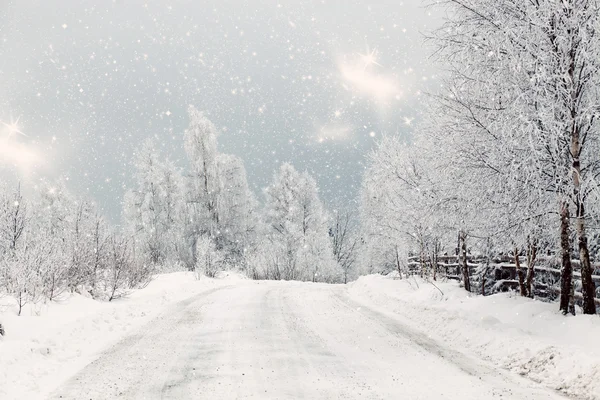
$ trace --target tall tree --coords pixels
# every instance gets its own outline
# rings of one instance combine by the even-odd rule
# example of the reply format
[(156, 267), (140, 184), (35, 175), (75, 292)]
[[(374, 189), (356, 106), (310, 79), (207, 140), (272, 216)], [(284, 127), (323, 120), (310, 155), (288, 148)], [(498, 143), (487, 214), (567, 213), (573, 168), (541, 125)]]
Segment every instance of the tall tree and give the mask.
[(336, 210), (333, 216), (332, 225), (330, 229), (330, 234), (333, 248), (333, 252), (335, 259), (343, 272), (343, 282), (347, 283), (354, 271), (360, 244), (360, 239), (358, 235), (358, 229), (355, 215), (352, 211), (346, 210)]
[(257, 202), (255, 197), (248, 185), (246, 171), (242, 160), (236, 156), (225, 154), (217, 154), (217, 164), (219, 179), (219, 193), (218, 212), (220, 216), (219, 229), (216, 238), (220, 248), (226, 249), (230, 257), (236, 262), (243, 262), (243, 257), (245, 253), (254, 247), (254, 239), (257, 233)]
[(161, 160), (160, 155), (153, 141), (148, 139), (137, 153), (134, 163), (137, 187), (126, 194), (124, 215), (127, 221), (129, 229), (135, 238), (137, 254), (153, 265), (163, 265), (167, 263), (177, 263), (182, 250), (183, 228), (182, 214), (183, 196), (181, 177), (172, 162)]
[[(449, 8), (448, 21), (435, 38), (441, 55), (451, 68), (451, 78), (445, 98), (445, 111), (467, 122), (467, 136), (462, 138), (464, 145), (459, 147), (461, 156), (478, 156), (480, 164), (519, 183), (521, 192), (527, 194), (526, 199), (531, 200), (538, 190), (553, 193), (557, 201), (554, 214), (559, 216), (561, 235), (553, 235), (563, 252), (561, 310), (567, 312), (571, 291), (570, 240), (558, 240), (558, 236), (569, 236), (571, 208), (574, 208), (581, 266), (585, 313), (594, 313), (592, 273), (585, 228), (597, 189), (596, 178), (600, 166), (596, 155), (599, 149), (598, 120), (600, 65), (598, 32), (599, 14), (597, 0), (579, 0), (522, 2), (514, 0), (488, 1), (453, 0), (442, 3)], [(532, 203), (545, 204), (548, 196), (541, 196)], [(497, 149), (511, 149), (502, 155)], [(487, 144), (480, 142), (478, 138), (485, 138)]]
[(248, 186), (246, 172), (242, 160), (238, 157), (217, 152), (217, 130), (213, 123), (201, 112), (190, 106), (189, 110), (190, 124), (185, 133), (185, 147), (191, 166), (191, 170), (188, 178), (186, 206), (187, 236), (192, 253), (191, 266), (196, 265), (196, 256), (197, 242), (200, 237), (206, 236), (212, 239), (219, 251), (223, 251), (226, 257), (236, 263), (243, 263), (245, 254), (249, 248), (253, 247), (256, 227), (256, 200)]
[(184, 135), (185, 148), (191, 167), (189, 174), (187, 200), (191, 214), (189, 220), (190, 243), (194, 249), (198, 236), (203, 235), (214, 237), (219, 228), (220, 219), (218, 206), (219, 194), (219, 181), (217, 159), (217, 130), (213, 123), (201, 112), (190, 106), (188, 111), (190, 119), (190, 124)]
[(276, 258), (281, 269), (281, 278), (292, 280), (333, 281), (338, 280), (341, 272), (333, 257), (333, 250), (329, 239), (327, 223), (327, 216), (318, 195), (318, 190), (315, 180), (307, 173), (300, 173), (289, 164), (283, 164), (277, 172), (271, 185), (266, 189), (265, 218), (268, 240), (277, 253)]

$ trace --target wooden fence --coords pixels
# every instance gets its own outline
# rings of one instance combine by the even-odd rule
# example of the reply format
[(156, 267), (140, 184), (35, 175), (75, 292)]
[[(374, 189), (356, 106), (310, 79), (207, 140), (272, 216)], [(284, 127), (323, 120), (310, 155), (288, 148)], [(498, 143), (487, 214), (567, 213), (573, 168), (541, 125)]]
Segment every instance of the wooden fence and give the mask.
[[(519, 291), (519, 285), (517, 268), (512, 257), (499, 257), (488, 260), (483, 257), (469, 256), (467, 258), (472, 291), (486, 295), (502, 292)], [(532, 283), (534, 295), (539, 298), (550, 300), (554, 300), (560, 296), (560, 259), (550, 256), (536, 258), (536, 264), (534, 268), (534, 279)], [(442, 255), (438, 257), (436, 275), (447, 279), (462, 280), (461, 264), (457, 255)], [(428, 259), (422, 266), (419, 256), (410, 256), (408, 260), (408, 273), (412, 275), (431, 274), (431, 264)], [(575, 298), (578, 302), (582, 301), (580, 265), (579, 260), (572, 260), (574, 270), (573, 275), (573, 282), (575, 286)], [(596, 286), (596, 304), (600, 306), (600, 263), (594, 263), (594, 274), (592, 278)], [(520, 267), (526, 273), (528, 267), (526, 257), (520, 257)]]

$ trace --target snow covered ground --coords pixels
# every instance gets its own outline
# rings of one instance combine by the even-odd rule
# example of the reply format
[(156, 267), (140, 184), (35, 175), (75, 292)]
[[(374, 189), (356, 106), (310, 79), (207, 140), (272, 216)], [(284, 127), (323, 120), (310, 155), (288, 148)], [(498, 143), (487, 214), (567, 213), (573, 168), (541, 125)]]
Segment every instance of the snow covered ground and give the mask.
[(349, 293), (352, 297), (427, 333), (432, 339), (442, 342), (459, 351), (474, 354), (500, 367), (505, 368), (577, 399), (600, 399), (600, 349), (598, 342), (600, 335), (600, 318), (596, 315), (579, 315), (575, 317), (564, 317), (559, 313), (557, 304), (550, 304), (523, 298), (507, 293), (487, 297), (470, 296), (454, 282), (435, 283), (439, 290), (431, 284), (419, 279), (400, 280), (376, 275), (363, 277), (349, 286)]
[(357, 307), (344, 286), (280, 281), (247, 281), (194, 299), (170, 313), (159, 316), (141, 330), (106, 351), (52, 394), (49, 399), (224, 399), (449, 399), (476, 400), (498, 398), (520, 400), (550, 400), (561, 398), (557, 394), (519, 376), (497, 370), (485, 362), (459, 353), (431, 340), (423, 340), (420, 333), (394, 319), (383, 316), (365, 306)]
[[(196, 281), (192, 273), (179, 272), (159, 275), (144, 289), (133, 292), (127, 297), (109, 303), (96, 301), (77, 294), (66, 296), (59, 302), (44, 306), (26, 307), (22, 316), (17, 318), (9, 298), (0, 298), (0, 321), (6, 329), (6, 336), (0, 338), (0, 399), (31, 399), (44, 398), (55, 386), (69, 377), (99, 356), (104, 349), (131, 334), (158, 315), (188, 299), (211, 290), (232, 284), (232, 279), (211, 280), (207, 279)], [(232, 276), (223, 278), (236, 278)]]
[(104, 304), (76, 295), (32, 315), (32, 308), (23, 317), (12, 316), (6, 307), (0, 317), (9, 334), (0, 340), (0, 399), (116, 399), (179, 399), (183, 398), (216, 399), (284, 399), (295, 398), (318, 399), (487, 399), (491, 398), (540, 400), (562, 398), (553, 388), (580, 399), (599, 399), (598, 350), (593, 345), (600, 332), (599, 317), (564, 318), (556, 312), (556, 306), (508, 296), (469, 297), (453, 283), (438, 284), (444, 295), (430, 284), (419, 280), (400, 280), (370, 275), (346, 286), (293, 282), (251, 281), (234, 274), (196, 281), (190, 273), (172, 273), (158, 276), (147, 288), (132, 293), (128, 298)]

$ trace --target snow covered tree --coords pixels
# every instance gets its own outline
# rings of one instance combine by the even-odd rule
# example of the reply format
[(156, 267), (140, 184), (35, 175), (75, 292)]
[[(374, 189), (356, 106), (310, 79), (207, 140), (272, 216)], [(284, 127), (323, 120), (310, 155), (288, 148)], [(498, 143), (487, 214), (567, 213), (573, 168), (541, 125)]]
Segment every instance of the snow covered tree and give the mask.
[[(566, 312), (572, 302), (572, 275), (569, 233), (571, 215), (574, 208), (582, 275), (584, 313), (595, 313), (593, 286), (585, 226), (597, 203), (591, 199), (597, 197), (598, 151), (598, 117), (600, 66), (598, 31), (599, 16), (597, 1), (579, 0), (527, 2), (513, 0), (493, 1), (467, 1), (444, 2), (450, 11), (446, 25), (436, 33), (439, 52), (452, 69), (445, 110), (457, 115), (471, 127), (469, 137), (461, 137), (464, 144), (458, 154), (478, 155), (481, 163), (492, 161), (487, 166), (522, 184), (521, 189), (532, 200), (531, 193), (546, 191), (554, 194), (557, 203), (562, 241), (555, 235), (562, 251), (562, 284), (560, 309)], [(496, 157), (497, 153), (490, 150), (507, 149), (510, 157)], [(488, 146), (481, 146), (480, 137), (485, 137)]]
[(108, 239), (107, 249), (108, 257), (107, 267), (104, 271), (104, 277), (103, 281), (105, 294), (109, 302), (123, 296), (126, 292), (126, 290), (135, 287), (131, 285), (131, 273), (134, 269), (135, 260), (133, 259), (132, 246), (128, 239), (115, 234), (112, 234)]
[[(190, 124), (184, 135), (185, 148), (191, 167), (187, 184), (187, 200), (189, 217), (188, 222), (188, 238), (193, 254), (195, 254), (196, 243), (199, 237), (203, 235), (214, 237), (219, 229), (219, 213), (218, 204), (220, 184), (218, 175), (217, 156), (217, 130), (213, 123), (205, 117), (203, 113), (190, 106), (188, 111), (190, 119)], [(192, 256), (192, 264), (195, 264), (195, 256)]]
[(2, 290), (12, 296), (17, 302), (19, 316), (25, 304), (33, 304), (43, 300), (52, 300), (64, 290), (67, 270), (65, 251), (65, 217), (67, 213), (64, 207), (57, 206), (55, 202), (50, 202), (44, 187), (37, 201), (26, 201), (18, 188), (13, 193), (1, 199), (2, 209), (0, 216), (1, 231), (3, 232), (0, 249), (0, 270)]
[(69, 237), (69, 243), (70, 247), (69, 252), (70, 257), (69, 268), (67, 272), (67, 280), (68, 288), (72, 291), (91, 290), (93, 296), (98, 282), (98, 276), (107, 264), (107, 244), (108, 236), (107, 227), (105, 221), (96, 211), (94, 206), (91, 202), (84, 200), (78, 200), (74, 206), (73, 214), (70, 222)]
[(220, 218), (219, 227), (216, 238), (219, 248), (224, 249), (234, 261), (241, 262), (245, 252), (254, 247), (254, 239), (257, 233), (257, 202), (254, 195), (248, 186), (246, 170), (241, 159), (233, 155), (217, 154), (217, 166), (219, 174), (219, 200), (218, 205)]
[(26, 304), (36, 302), (40, 296), (41, 283), (38, 272), (43, 261), (40, 257), (39, 247), (35, 246), (28, 236), (28, 230), (31, 218), (26, 202), (21, 193), (20, 184), (12, 192), (8, 190), (0, 199), (0, 269), (2, 290), (13, 297), (16, 301), (19, 315)]
[(167, 263), (175, 264), (179, 262), (180, 255), (184, 252), (182, 215), (183, 209), (183, 191), (181, 177), (173, 164), (168, 161), (162, 161), (153, 141), (148, 139), (137, 154), (134, 162), (137, 185), (136, 189), (128, 191), (125, 198), (124, 214), (130, 233), (134, 236), (137, 250), (136, 254), (144, 259), (146, 263), (156, 266), (163, 266)]
[[(422, 276), (436, 276), (437, 258), (441, 249), (440, 243), (441, 237), (452, 229), (448, 225), (453, 225), (442, 210), (448, 207), (448, 199), (442, 195), (442, 189), (428, 172), (427, 158), (423, 148), (416, 145), (409, 145), (394, 137), (384, 137), (369, 157), (368, 167), (365, 173), (361, 194), (361, 217), (364, 236), (374, 262), (378, 263), (381, 270), (397, 270), (402, 274), (403, 262), (399, 260), (409, 252), (419, 255)], [(438, 180), (442, 174), (438, 173)]]
[(222, 271), (225, 260), (222, 252), (218, 250), (213, 240), (207, 236), (203, 236), (198, 239), (196, 246), (196, 262), (195, 269), (196, 277), (206, 276), (212, 278), (214, 278), (221, 269)]
[(33, 234), (37, 242), (45, 242), (46, 246), (46, 259), (48, 260), (40, 272), (44, 294), (45, 298), (51, 301), (62, 293), (67, 287), (70, 258), (70, 229), (74, 210), (76, 203), (69, 193), (63, 180), (59, 179), (53, 182), (43, 180), (36, 188), (37, 195), (34, 214), (32, 216), (32, 223), (35, 227)]
[(187, 191), (185, 212), (187, 224), (186, 236), (192, 255), (189, 265), (196, 265), (195, 252), (198, 239), (202, 236), (212, 237), (218, 250), (223, 251), (224, 256), (237, 263), (244, 263), (244, 253), (253, 246), (257, 221), (256, 214), (257, 205), (253, 194), (248, 187), (246, 172), (241, 158), (217, 152), (217, 129), (204, 115), (193, 107), (189, 107), (190, 124), (185, 133), (185, 147), (191, 166), (191, 170), (187, 182)]
[(351, 211), (345, 211), (335, 210), (333, 218), (332, 225), (330, 229), (330, 233), (334, 256), (339, 266), (343, 272), (343, 282), (347, 283), (354, 273), (360, 243), (360, 239), (358, 235), (358, 227), (355, 220), (355, 214)]
[(276, 254), (277, 266), (281, 279), (292, 280), (307, 280), (332, 282), (340, 279), (341, 271), (334, 259), (332, 246), (329, 238), (327, 224), (327, 216), (318, 195), (318, 190), (315, 180), (307, 173), (299, 173), (289, 164), (283, 164), (274, 178), (273, 182), (265, 191), (266, 198), (265, 209), (266, 237), (272, 249)]
[(21, 192), (20, 183), (15, 190), (15, 191), (2, 198), (0, 216), (2, 219), (0, 222), (0, 246), (5, 252), (10, 250), (14, 251), (17, 247), (26, 227), (28, 218), (27, 213), (27, 206), (23, 199)]

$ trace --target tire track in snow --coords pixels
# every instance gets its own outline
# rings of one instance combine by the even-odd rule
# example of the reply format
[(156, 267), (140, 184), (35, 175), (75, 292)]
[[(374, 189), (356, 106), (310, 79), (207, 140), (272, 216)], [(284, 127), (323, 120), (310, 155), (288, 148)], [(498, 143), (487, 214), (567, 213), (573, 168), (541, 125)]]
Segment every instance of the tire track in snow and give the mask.
[[(172, 305), (168, 310), (140, 328), (136, 333), (127, 337), (105, 351), (97, 358), (68, 380), (65, 384), (50, 395), (48, 399), (110, 399), (119, 397), (128, 399), (137, 396), (132, 391), (140, 391), (148, 393), (143, 398), (157, 398), (151, 393), (159, 393), (166, 377), (161, 373), (166, 368), (171, 369), (182, 351), (180, 347), (189, 331), (182, 329), (173, 329), (174, 326), (181, 326), (192, 317), (201, 318), (198, 309), (204, 306), (204, 301), (215, 293), (233, 287), (229, 285), (208, 290)], [(166, 340), (170, 345), (162, 346)]]
[[(418, 346), (426, 352), (432, 354), (457, 367), (462, 371), (469, 375), (499, 387), (504, 392), (508, 394), (512, 392), (512, 387), (519, 387), (529, 389), (531, 398), (540, 399), (548, 398), (548, 389), (522, 377), (514, 375), (507, 371), (501, 371), (479, 359), (469, 356), (451, 348), (433, 339), (424, 332), (412, 327), (407, 323), (400, 322), (401, 316), (385, 313), (355, 300), (344, 290), (334, 292), (337, 301), (349, 308), (353, 309), (375, 322), (379, 324), (393, 334), (410, 341)], [(555, 398), (568, 399), (561, 392), (554, 391)]]

